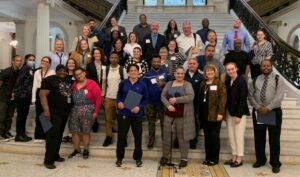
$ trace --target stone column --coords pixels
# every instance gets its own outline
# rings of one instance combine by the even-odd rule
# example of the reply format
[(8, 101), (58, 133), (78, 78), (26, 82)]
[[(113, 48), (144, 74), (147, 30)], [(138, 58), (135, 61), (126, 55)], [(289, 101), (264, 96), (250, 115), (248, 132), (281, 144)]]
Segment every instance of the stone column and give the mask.
[(15, 20), (14, 22), (16, 25), (16, 39), (18, 42), (18, 44), (16, 48), (16, 54), (23, 56), (21, 57), (25, 56), (25, 34), (26, 36), (25, 31), (26, 31), (25, 26), (25, 21), (21, 20)]
[(47, 0), (36, 0), (37, 4), (37, 28), (36, 47), (36, 64), (39, 65), (41, 57), (48, 55), (50, 49), (49, 38), (50, 19), (49, 14), (49, 4), (45, 1)]

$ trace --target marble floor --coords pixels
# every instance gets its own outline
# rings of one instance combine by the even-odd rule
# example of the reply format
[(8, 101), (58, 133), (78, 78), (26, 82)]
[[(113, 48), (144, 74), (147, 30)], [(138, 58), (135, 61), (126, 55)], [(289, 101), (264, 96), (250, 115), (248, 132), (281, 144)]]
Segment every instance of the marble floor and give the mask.
[[(157, 175), (158, 165), (157, 160), (143, 160), (143, 167), (137, 168), (133, 160), (127, 159), (124, 162), (123, 166), (120, 168), (116, 168), (114, 164), (115, 159), (107, 158), (92, 158), (85, 160), (79, 157), (68, 160), (62, 163), (56, 163), (57, 168), (53, 170), (45, 169), (42, 163), (44, 157), (36, 155), (24, 155), (16, 154), (0, 153), (0, 177), (30, 177), (34, 176), (43, 177), (156, 177)], [(229, 177), (300, 177), (300, 165), (283, 164), (280, 174), (273, 174), (268, 164), (264, 167), (258, 169), (254, 169), (251, 167), (251, 163), (245, 163), (242, 167), (234, 169), (228, 167), (224, 167)], [(178, 176), (182, 176), (179, 171)], [(195, 177), (197, 176), (191, 175)]]

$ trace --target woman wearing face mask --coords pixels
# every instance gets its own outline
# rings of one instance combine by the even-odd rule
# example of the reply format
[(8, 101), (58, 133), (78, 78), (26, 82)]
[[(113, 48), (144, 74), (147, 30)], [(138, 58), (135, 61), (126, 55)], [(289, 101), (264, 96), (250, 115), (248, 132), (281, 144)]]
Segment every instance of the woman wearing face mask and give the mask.
[(81, 29), (81, 33), (80, 36), (76, 37), (75, 38), (73, 42), (72, 46), (70, 50), (70, 52), (77, 51), (79, 50), (80, 46), (80, 41), (83, 39), (85, 39), (88, 43), (89, 48), (93, 50), (94, 44), (91, 38), (89, 38), (89, 35), (91, 31), (89, 25), (87, 24), (84, 25), (83, 25)]
[(34, 74), (34, 78), (32, 90), (32, 96), (31, 100), (32, 104), (35, 104), (35, 108), (36, 116), (35, 123), (34, 142), (37, 143), (41, 143), (45, 141), (46, 135), (43, 130), (39, 118), (43, 111), (39, 95), (42, 80), (49, 76), (55, 75), (55, 71), (50, 68), (51, 64), (51, 58), (47, 56), (46, 56), (42, 58), (40, 64), (40, 68), (36, 70)]
[(21, 68), (18, 73), (18, 77), (14, 86), (14, 91), (13, 91), (16, 102), (17, 113), (16, 124), (16, 134), (15, 141), (18, 142), (26, 142), (32, 140), (32, 138), (27, 136), (25, 128), (26, 128), (26, 120), (29, 112), (31, 101), (34, 72), (35, 57), (33, 54), (29, 54), (25, 56), (25, 62), (23, 66)]
[(169, 69), (169, 73), (174, 79), (174, 74), (175, 70), (178, 66), (182, 66), (186, 60), (186, 58), (179, 52), (177, 44), (175, 40), (170, 40), (167, 45), (168, 49), (167, 64)]
[(238, 69), (236, 63), (230, 62), (225, 65), (227, 75), (229, 76), (225, 83), (227, 91), (226, 115), (227, 122), (228, 135), (232, 153), (232, 158), (224, 163), (224, 165), (230, 165), (230, 167), (238, 167), (243, 165), (242, 158), (244, 155), (244, 135), (246, 128), (246, 115), (249, 114), (249, 111), (247, 103), (247, 98), (248, 92), (247, 83), (243, 76), (237, 74)]
[(78, 50), (74, 52), (72, 52), (70, 58), (71, 58), (75, 59), (77, 66), (79, 66), (83, 68), (85, 68), (87, 64), (89, 64), (91, 61), (91, 57), (90, 48), (89, 48), (87, 40), (83, 39), (82, 40), (81, 39), (79, 43), (80, 45), (80, 46)]
[(128, 59), (125, 64), (125, 68), (127, 69), (129, 65), (135, 64), (139, 66), (139, 77), (142, 78), (146, 72), (147, 72), (149, 67), (148, 66), (147, 62), (143, 59), (142, 60), (141, 52), (141, 48), (137, 47), (136, 46), (133, 50), (133, 58)]

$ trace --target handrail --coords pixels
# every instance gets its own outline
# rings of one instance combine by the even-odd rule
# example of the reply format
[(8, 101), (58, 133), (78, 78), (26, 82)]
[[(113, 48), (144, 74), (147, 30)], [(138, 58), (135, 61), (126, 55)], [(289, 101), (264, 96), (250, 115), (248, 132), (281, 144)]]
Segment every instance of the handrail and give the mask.
[(102, 22), (99, 26), (98, 29), (102, 31), (105, 27), (110, 26), (110, 22), (109, 19), (113, 16), (117, 17), (118, 18), (120, 17), (123, 11), (124, 10), (128, 10), (124, 8), (127, 8), (123, 6), (121, 2), (123, 0), (116, 0), (116, 2), (115, 2), (110, 10)]
[(299, 61), (300, 56), (300, 52), (291, 46), (279, 37), (263, 20), (253, 9), (245, 0), (237, 0), (234, 4), (230, 4), (230, 8), (234, 10), (237, 15), (243, 23), (249, 32), (255, 39), (256, 33), (259, 29), (263, 29), (266, 35), (267, 40), (271, 42), (273, 49), (274, 54), (272, 60), (273, 64), (277, 70), (281, 73), (281, 75), (293, 85), (300, 90), (300, 59)]

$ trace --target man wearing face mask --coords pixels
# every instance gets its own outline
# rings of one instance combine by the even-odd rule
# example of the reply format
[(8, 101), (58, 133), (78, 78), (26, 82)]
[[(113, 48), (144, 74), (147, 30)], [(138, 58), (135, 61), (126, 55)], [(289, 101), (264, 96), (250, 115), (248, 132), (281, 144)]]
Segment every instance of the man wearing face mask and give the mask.
[(26, 122), (30, 107), (32, 94), (33, 79), (34, 73), (35, 59), (35, 55), (31, 54), (27, 54), (25, 57), (25, 61), (19, 72), (16, 83), (14, 89), (14, 93), (16, 101), (17, 112), (16, 125), (16, 134), (15, 141), (18, 142), (27, 142), (31, 140), (32, 140), (32, 138), (27, 136), (26, 133)]

